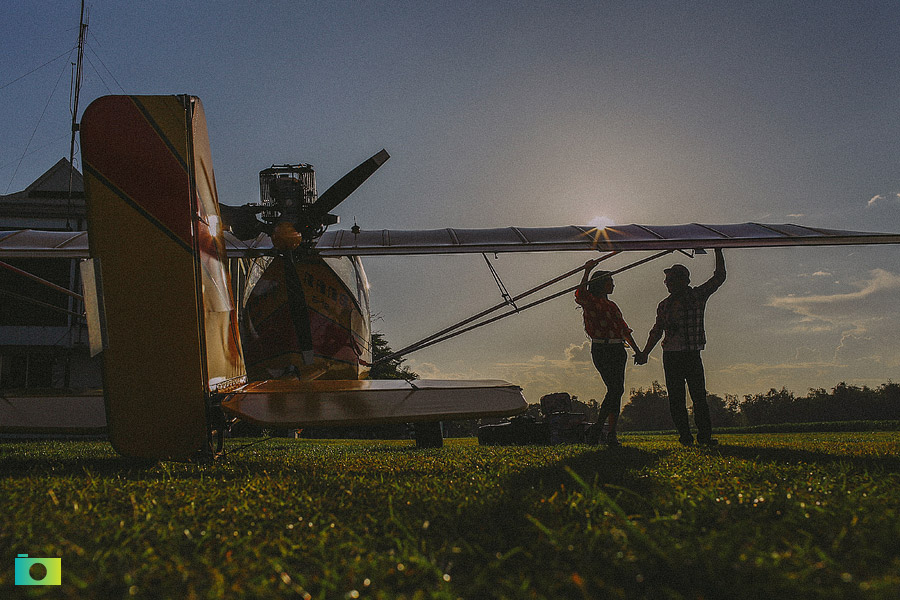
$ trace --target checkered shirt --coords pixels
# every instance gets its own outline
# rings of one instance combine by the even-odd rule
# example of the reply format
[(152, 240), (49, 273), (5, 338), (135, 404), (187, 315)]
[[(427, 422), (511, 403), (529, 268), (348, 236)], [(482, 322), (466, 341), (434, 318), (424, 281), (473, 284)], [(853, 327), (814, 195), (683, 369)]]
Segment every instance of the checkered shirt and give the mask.
[(624, 339), (626, 335), (632, 331), (624, 321), (621, 311), (615, 303), (605, 298), (600, 297), (580, 288), (575, 291), (575, 301), (582, 307), (585, 331), (591, 339)]
[(704, 315), (706, 304), (710, 296), (721, 286), (725, 279), (725, 273), (716, 273), (705, 283), (696, 287), (688, 287), (683, 293), (671, 294), (659, 303), (657, 310), (657, 318), (650, 335), (664, 331), (665, 336), (662, 342), (662, 350), (681, 351), (704, 350), (706, 339), (704, 324)]

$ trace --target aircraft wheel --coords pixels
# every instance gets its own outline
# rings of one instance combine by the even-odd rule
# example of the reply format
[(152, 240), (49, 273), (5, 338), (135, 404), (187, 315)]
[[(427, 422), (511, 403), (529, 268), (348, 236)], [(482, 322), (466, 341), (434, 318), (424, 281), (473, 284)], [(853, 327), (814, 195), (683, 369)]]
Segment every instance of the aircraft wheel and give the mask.
[(415, 439), (417, 448), (441, 448), (443, 444), (442, 427), (440, 422), (424, 422), (415, 424)]

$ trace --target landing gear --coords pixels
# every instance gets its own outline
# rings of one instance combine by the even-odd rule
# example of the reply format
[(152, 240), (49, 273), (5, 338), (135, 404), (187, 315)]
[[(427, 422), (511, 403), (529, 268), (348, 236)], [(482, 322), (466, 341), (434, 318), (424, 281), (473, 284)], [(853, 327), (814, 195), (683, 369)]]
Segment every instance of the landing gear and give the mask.
[(224, 449), (226, 433), (230, 425), (224, 411), (220, 405), (224, 396), (220, 394), (212, 394), (208, 400), (207, 409), (207, 447), (199, 453), (198, 462), (211, 462), (217, 458), (224, 455)]
[(414, 424), (416, 447), (421, 449), (428, 448), (441, 448), (443, 445), (443, 435), (441, 422), (422, 422)]

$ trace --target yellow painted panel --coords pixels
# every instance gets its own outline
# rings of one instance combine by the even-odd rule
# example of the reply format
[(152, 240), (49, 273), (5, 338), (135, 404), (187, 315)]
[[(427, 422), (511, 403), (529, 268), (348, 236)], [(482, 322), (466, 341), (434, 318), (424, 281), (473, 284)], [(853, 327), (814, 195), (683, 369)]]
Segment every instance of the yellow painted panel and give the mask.
[(91, 104), (84, 114), (81, 126), (91, 255), (100, 259), (107, 319), (108, 347), (103, 353), (104, 389), (110, 439), (117, 451), (131, 457), (185, 459), (196, 455), (207, 444), (206, 385), (202, 356), (196, 263), (191, 241), (192, 218), (189, 178), (182, 161), (186, 153), (185, 110), (177, 97), (104, 97)]

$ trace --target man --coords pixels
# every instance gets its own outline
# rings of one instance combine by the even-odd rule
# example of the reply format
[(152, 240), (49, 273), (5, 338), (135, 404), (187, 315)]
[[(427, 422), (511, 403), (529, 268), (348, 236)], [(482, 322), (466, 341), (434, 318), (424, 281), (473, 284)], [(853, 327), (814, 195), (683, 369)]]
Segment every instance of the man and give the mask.
[(715, 272), (709, 280), (697, 287), (690, 287), (690, 271), (679, 263), (665, 270), (665, 283), (670, 295), (660, 302), (657, 309), (657, 318), (643, 351), (636, 353), (635, 364), (646, 364), (648, 356), (663, 335), (663, 363), (671, 413), (681, 444), (691, 446), (694, 442), (690, 429), (686, 404), (685, 383), (689, 389), (694, 408), (694, 415), (697, 428), (697, 443), (711, 447), (719, 443), (712, 437), (711, 419), (706, 399), (705, 376), (700, 353), (705, 348), (704, 311), (709, 297), (722, 285), (726, 277), (724, 257), (721, 249), (717, 248), (715, 252)]
[(624, 383), (627, 359), (625, 341), (637, 352), (637, 346), (618, 306), (608, 298), (615, 286), (611, 273), (607, 271), (598, 271), (589, 279), (590, 272), (600, 261), (590, 260), (585, 263), (583, 278), (575, 293), (575, 301), (582, 308), (585, 331), (592, 341), (591, 352), (593, 362), (607, 388), (607, 392), (599, 410), (596, 426), (598, 435), (602, 430), (603, 422), (608, 418), (610, 428), (605, 440), (608, 446), (612, 448), (620, 445), (617, 438), (616, 425), (620, 410), (622, 396), (624, 392)]

